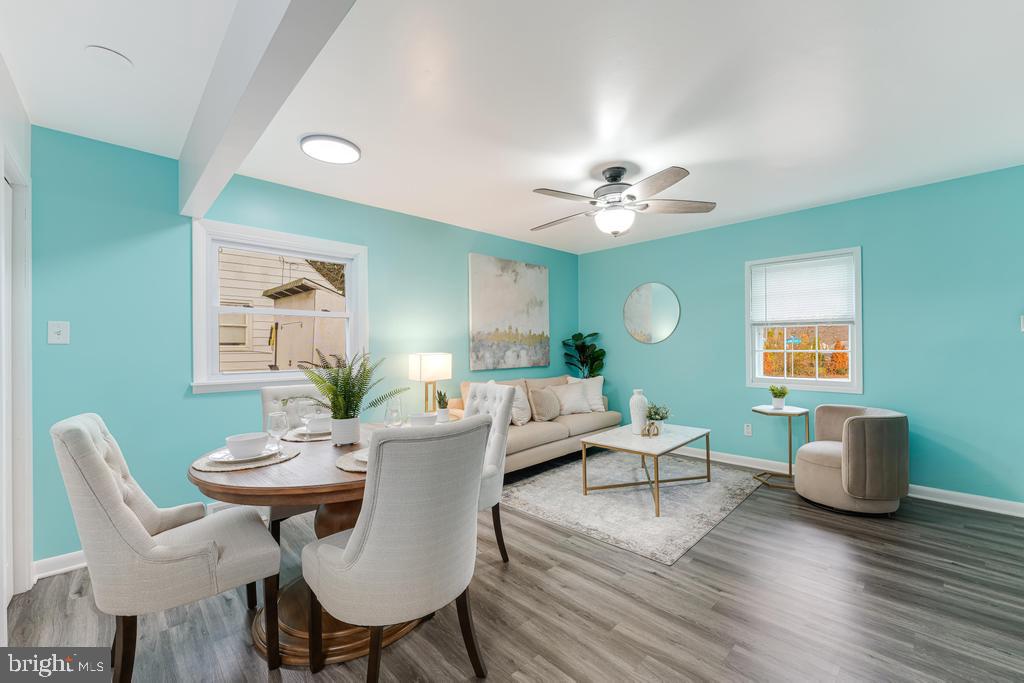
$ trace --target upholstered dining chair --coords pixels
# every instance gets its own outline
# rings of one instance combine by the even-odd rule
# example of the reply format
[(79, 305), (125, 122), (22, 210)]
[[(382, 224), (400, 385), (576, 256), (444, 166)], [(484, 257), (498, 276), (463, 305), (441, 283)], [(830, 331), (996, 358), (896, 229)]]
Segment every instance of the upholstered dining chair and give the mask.
[(515, 388), (511, 386), (490, 382), (470, 384), (465, 402), (464, 417), (488, 413), (492, 418), (491, 432), (481, 480), (479, 510), (491, 510), (493, 526), (497, 544), (503, 562), (510, 562), (503, 538), (500, 515), (500, 501), (503, 484), (508, 433)]
[(807, 500), (833, 509), (857, 513), (892, 514), (899, 508), (901, 498), (909, 493), (909, 431), (907, 415), (890, 410), (848, 405), (826, 405), (819, 405), (815, 411), (815, 440), (801, 446), (797, 453), (794, 484), (796, 492)]
[(323, 669), (322, 610), (349, 624), (369, 627), (369, 649), (366, 681), (378, 680), (384, 626), (425, 618), (455, 600), (463, 637), (476, 676), (487, 676), (473, 629), (468, 588), (475, 569), (479, 488), (492, 417), (479, 415), (448, 424), (426, 427), (381, 429), (371, 433), (364, 496), (356, 527), (318, 540), (302, 548), (302, 572), (310, 590), (310, 671)]
[[(302, 422), (298, 414), (298, 402), (294, 399), (307, 398), (314, 398), (318, 397), (318, 391), (310, 384), (265, 387), (260, 390), (261, 397), (263, 426), (264, 430), (268, 430), (268, 417), (271, 412), (281, 411), (287, 413), (290, 428), (296, 428), (302, 426)], [(293, 516), (316, 510), (316, 506), (272, 506), (269, 511), (269, 529), (275, 540), (280, 544), (281, 532), (281, 522)], [(248, 598), (250, 609), (255, 605), (255, 592), (250, 589)]]
[(204, 503), (193, 503), (170, 508), (157, 508), (132, 477), (119, 446), (98, 414), (82, 414), (56, 423), (50, 431), (80, 537), (98, 610), (116, 617), (116, 633), (112, 648), (113, 681), (130, 681), (134, 665), (137, 616), (187, 604), (263, 579), (269, 669), (280, 667), (277, 606), (280, 551), (255, 509), (238, 507), (207, 515)]

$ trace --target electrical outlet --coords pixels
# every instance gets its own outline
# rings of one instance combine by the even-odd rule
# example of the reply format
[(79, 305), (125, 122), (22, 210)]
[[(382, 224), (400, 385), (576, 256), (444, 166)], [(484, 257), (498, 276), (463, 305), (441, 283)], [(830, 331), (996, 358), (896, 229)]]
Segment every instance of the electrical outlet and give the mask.
[(753, 436), (752, 435), (752, 426), (750, 423), (746, 423), (745, 425), (744, 423), (743, 430), (744, 436), (749, 437)]

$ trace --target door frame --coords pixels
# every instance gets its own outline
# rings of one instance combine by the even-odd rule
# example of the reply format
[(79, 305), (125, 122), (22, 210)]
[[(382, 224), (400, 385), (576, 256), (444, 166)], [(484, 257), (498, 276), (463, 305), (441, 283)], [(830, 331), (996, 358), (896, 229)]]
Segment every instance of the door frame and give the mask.
[[(13, 578), (12, 594), (28, 591), (34, 583), (33, 566), (32, 439), (32, 388), (31, 345), (32, 341), (31, 274), (32, 257), (31, 240), (31, 179), (4, 140), (0, 139), (0, 175), (9, 181), (13, 190), (13, 221), (11, 239), (11, 292), (12, 302), (10, 319), (11, 331), (11, 378), (12, 486), (13, 517), (11, 521)], [(6, 640), (6, 630), (0, 637)], [(1, 596), (5, 602), (8, 596)], [(1, 198), (0, 205), (6, 204)]]

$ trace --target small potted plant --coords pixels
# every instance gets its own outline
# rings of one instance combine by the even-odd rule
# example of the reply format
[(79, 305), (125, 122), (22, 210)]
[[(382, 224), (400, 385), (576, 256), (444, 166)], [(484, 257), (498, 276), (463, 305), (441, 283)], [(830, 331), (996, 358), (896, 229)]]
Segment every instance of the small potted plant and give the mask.
[(670, 409), (666, 406), (650, 403), (646, 412), (646, 417), (647, 421), (642, 432), (642, 436), (658, 436), (661, 432), (664, 421), (670, 416)]
[(786, 386), (774, 385), (770, 385), (769, 390), (772, 396), (772, 407), (776, 410), (781, 410), (785, 408), (785, 397), (788, 395), (789, 391)]
[(323, 399), (313, 398), (315, 402), (331, 411), (331, 422), (332, 442), (336, 445), (358, 443), (360, 439), (359, 416), (364, 409), (372, 409), (407, 390), (409, 387), (400, 387), (384, 393), (369, 401), (365, 400), (370, 391), (381, 382), (382, 378), (374, 380), (373, 375), (384, 359), (371, 363), (368, 353), (357, 353), (350, 359), (334, 354), (329, 359), (317, 349), (318, 363), (300, 361), (300, 368), (312, 384), (322, 394)]
[(437, 414), (437, 422), (447, 422), (449, 418), (448, 397), (445, 391), (438, 389), (436, 392)]

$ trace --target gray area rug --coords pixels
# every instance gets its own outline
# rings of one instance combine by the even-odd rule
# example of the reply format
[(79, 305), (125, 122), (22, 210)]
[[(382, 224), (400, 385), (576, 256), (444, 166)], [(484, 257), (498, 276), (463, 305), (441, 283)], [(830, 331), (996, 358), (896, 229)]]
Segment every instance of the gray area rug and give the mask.
[[(590, 492), (586, 497), (582, 493), (581, 462), (577, 460), (506, 485), (501, 504), (670, 566), (761, 485), (753, 479), (751, 470), (712, 462), (712, 482), (700, 480), (661, 485), (661, 517), (655, 518), (651, 489), (648, 485)], [(590, 486), (646, 479), (638, 456), (612, 452), (599, 452), (592, 456), (588, 453), (588, 482)], [(661, 456), (659, 476), (663, 479), (704, 474), (705, 460), (679, 456)]]

